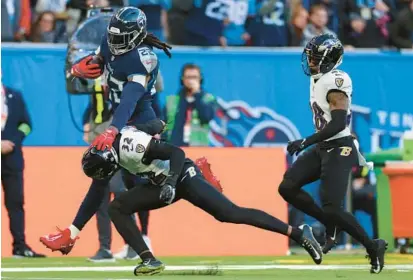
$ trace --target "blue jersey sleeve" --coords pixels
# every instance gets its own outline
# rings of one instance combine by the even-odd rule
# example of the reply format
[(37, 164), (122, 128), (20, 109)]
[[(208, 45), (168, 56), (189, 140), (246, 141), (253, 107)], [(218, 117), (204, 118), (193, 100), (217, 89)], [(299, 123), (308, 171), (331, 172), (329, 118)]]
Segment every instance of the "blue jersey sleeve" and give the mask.
[(125, 66), (124, 72), (128, 79), (139, 83), (145, 86), (145, 82), (142, 83), (141, 79), (146, 76), (151, 75), (154, 70), (158, 68), (158, 60), (156, 55), (150, 47), (146, 46), (142, 46), (134, 50), (129, 53), (128, 62)]

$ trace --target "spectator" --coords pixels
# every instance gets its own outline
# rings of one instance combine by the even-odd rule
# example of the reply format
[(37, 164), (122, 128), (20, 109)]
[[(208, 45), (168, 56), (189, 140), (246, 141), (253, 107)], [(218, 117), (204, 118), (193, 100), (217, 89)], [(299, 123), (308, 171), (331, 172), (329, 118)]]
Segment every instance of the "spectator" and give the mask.
[(2, 0), (1, 3), (1, 42), (14, 41), (23, 41), (29, 36), (30, 32), (31, 21), (31, 17), (30, 0), (21, 0), (17, 1), (11, 0)]
[(306, 28), (308, 21), (308, 13), (306, 9), (301, 5), (297, 5), (293, 10), (290, 28), (290, 40), (289, 45), (292, 46), (301, 46), (301, 43), (303, 39), (303, 33), (305, 28)]
[(10, 220), (10, 230), (13, 237), (13, 256), (18, 257), (45, 257), (44, 255), (36, 253), (27, 244), (25, 238), (25, 223), (24, 200), (24, 183), (23, 179), (24, 163), (24, 159), (22, 149), (22, 143), (24, 139), (31, 131), (31, 122), (23, 99), (20, 93), (10, 88), (6, 88), (1, 85), (2, 97), (1, 113), (2, 117), (1, 150), (1, 179), (3, 187), (5, 204)]
[(390, 26), (390, 35), (391, 43), (398, 48), (413, 48), (413, 0), (411, 0), (409, 8), (407, 7), (399, 13), (395, 20)]
[(174, 45), (184, 45), (187, 39), (185, 23), (188, 16), (189, 12), (193, 7), (193, 0), (171, 0), (171, 7), (167, 12), (168, 42)]
[(327, 27), (335, 33), (338, 33), (339, 24), (338, 7), (338, 2), (343, 0), (303, 0), (303, 4), (305, 8), (309, 11), (310, 11), (311, 6), (317, 5), (321, 5), (325, 6), (328, 14), (328, 20)]
[(287, 17), (288, 1), (284, 0), (256, 0), (256, 4), (257, 14), (255, 18), (251, 20), (248, 27), (248, 31), (251, 36), (252, 46), (273, 46), (280, 47), (288, 45), (288, 26), (286, 18)]
[[(206, 0), (193, 0), (193, 6), (189, 11), (186, 19), (185, 26), (186, 37), (185, 44), (195, 46), (226, 46), (226, 39), (224, 36), (224, 22), (228, 15), (228, 4)], [(223, 8), (218, 8), (217, 5), (218, 5)]]
[(327, 28), (328, 15), (327, 10), (324, 5), (315, 5), (311, 7), (310, 12), (310, 17), (309, 15), (310, 22), (306, 27), (304, 30), (303, 35), (303, 39), (301, 43), (302, 46), (304, 46), (314, 37), (323, 34), (331, 34), (336, 36), (336, 34), (332, 31)]
[(67, 32), (69, 36), (75, 31), (78, 24), (86, 18), (87, 14), (88, 7), (92, 6), (105, 7), (109, 6), (114, 7), (123, 7), (124, 5), (123, 0), (68, 0), (67, 5), (67, 12), (69, 16), (69, 20), (67, 22)]
[(55, 14), (50, 11), (44, 11), (39, 14), (36, 21), (33, 25), (31, 34), (30, 38), (32, 42), (39, 43), (56, 43), (63, 42), (67, 41), (65, 36), (56, 31), (56, 21)]
[(36, 13), (39, 14), (46, 11), (50, 11), (54, 13), (62, 13), (64, 12), (66, 8), (66, 4), (67, 0), (37, 0), (35, 6)]
[(147, 26), (148, 32), (154, 33), (160, 40), (164, 41), (168, 36), (167, 15), (167, 11), (170, 7), (170, 1), (166, 0), (128, 0), (128, 5), (137, 7), (142, 10), (145, 14), (147, 19)]
[(247, 17), (252, 17), (255, 13), (255, 0), (233, 0), (231, 5), (229, 5), (227, 15), (224, 21), (224, 27), (223, 34), (225, 39), (223, 39), (223, 45), (234, 46), (243, 46), (247, 44), (250, 39), (250, 34), (246, 32), (245, 26)]
[(166, 111), (165, 116), (167, 119), (167, 139), (173, 144), (179, 146), (208, 146), (209, 123), (214, 116), (215, 110), (215, 99), (211, 94), (206, 92), (203, 88), (203, 80), (199, 66), (192, 64), (187, 64), (183, 66), (181, 73), (181, 81), (182, 87), (177, 95), (168, 96), (166, 102)]
[(386, 45), (388, 41), (388, 34), (387, 25), (390, 20), (390, 7), (392, 7), (390, 0), (343, 0), (338, 2), (340, 3), (339, 10), (342, 30), (341, 31), (342, 42), (346, 45), (351, 45), (355, 47), (368, 48), (380, 48)]

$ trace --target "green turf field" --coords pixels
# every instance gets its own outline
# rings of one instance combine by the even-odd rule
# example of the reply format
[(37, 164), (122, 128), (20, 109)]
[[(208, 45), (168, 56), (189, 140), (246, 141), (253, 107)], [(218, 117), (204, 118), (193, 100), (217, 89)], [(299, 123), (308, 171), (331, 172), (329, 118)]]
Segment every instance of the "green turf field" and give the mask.
[(31, 259), (20, 259), (2, 258), (1, 268), (2, 274), (2, 279), (61, 280), (72, 279), (76, 280), (113, 279), (123, 280), (148, 278), (156, 280), (170, 280), (174, 279), (195, 280), (213, 279), (222, 280), (236, 279), (245, 280), (265, 280), (269, 279), (302, 280), (312, 279), (321, 280), (339, 279), (362, 280), (372, 276), (376, 279), (401, 280), (413, 280), (413, 256), (405, 255), (387, 254), (387, 266), (380, 275), (370, 275), (367, 267), (368, 262), (363, 255), (340, 255), (336, 254), (324, 256), (323, 264), (319, 266), (314, 265), (307, 256), (273, 257), (221, 257), (209, 258), (193, 257), (189, 258), (179, 257), (159, 258), (167, 265), (167, 269), (160, 275), (135, 277), (132, 271), (137, 261), (119, 261), (112, 263), (98, 264), (89, 262), (84, 258), (77, 258), (65, 257), (29, 260)]

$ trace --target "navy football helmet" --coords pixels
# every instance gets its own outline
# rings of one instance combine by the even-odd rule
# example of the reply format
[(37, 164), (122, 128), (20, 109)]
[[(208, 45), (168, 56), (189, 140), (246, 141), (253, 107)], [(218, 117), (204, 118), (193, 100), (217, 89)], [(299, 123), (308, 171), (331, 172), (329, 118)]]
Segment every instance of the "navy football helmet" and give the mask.
[(137, 8), (133, 7), (124, 7), (117, 11), (112, 17), (108, 26), (107, 31), (107, 37), (108, 45), (110, 50), (113, 55), (120, 55), (125, 53), (133, 49), (141, 44), (147, 35), (147, 23), (146, 16), (143, 11)]
[(313, 37), (306, 45), (302, 54), (302, 66), (305, 74), (309, 76), (313, 76), (315, 79), (320, 78), (324, 74), (329, 72), (337, 67), (341, 64), (344, 52), (343, 46), (339, 39), (333, 35), (329, 34), (324, 34)]
[(85, 175), (94, 179), (101, 180), (109, 178), (117, 171), (119, 167), (118, 162), (118, 156), (114, 148), (110, 150), (105, 149), (104, 151), (97, 150), (95, 147), (89, 147), (87, 151), (84, 154), (82, 160), (82, 167)]

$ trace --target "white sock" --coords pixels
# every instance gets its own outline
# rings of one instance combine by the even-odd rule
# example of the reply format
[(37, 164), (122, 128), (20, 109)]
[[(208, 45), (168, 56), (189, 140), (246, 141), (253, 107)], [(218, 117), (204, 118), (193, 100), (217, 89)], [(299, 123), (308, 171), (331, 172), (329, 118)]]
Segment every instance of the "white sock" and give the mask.
[(77, 237), (80, 232), (81, 231), (74, 226), (75, 225), (71, 225), (70, 224), (69, 229), (71, 233), (71, 234), (70, 238), (73, 239)]

